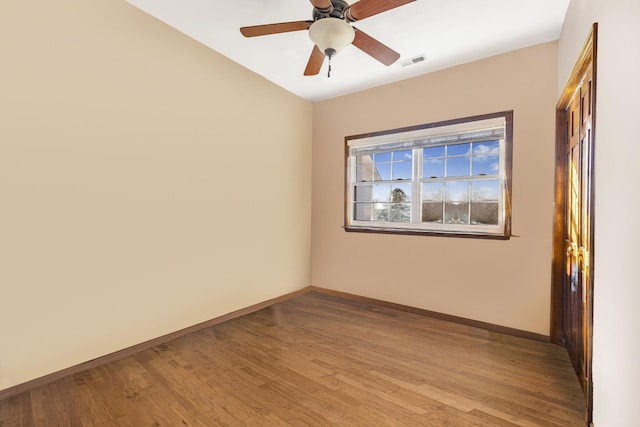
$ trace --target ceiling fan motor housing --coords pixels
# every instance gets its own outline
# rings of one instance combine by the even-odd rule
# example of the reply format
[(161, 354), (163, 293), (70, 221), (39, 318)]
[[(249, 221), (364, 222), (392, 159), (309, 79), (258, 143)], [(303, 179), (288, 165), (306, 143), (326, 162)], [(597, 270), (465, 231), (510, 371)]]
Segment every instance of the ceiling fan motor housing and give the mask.
[(313, 20), (316, 21), (320, 19), (331, 17), (341, 19), (345, 19), (345, 12), (349, 9), (350, 5), (344, 0), (331, 0), (333, 7), (328, 11), (320, 10), (316, 8), (313, 9)]

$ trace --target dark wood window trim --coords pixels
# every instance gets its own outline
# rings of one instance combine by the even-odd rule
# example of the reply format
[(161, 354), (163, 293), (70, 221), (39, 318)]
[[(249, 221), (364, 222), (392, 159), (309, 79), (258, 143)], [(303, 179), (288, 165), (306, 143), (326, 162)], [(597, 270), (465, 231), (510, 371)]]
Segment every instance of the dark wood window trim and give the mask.
[[(512, 235), (512, 186), (513, 142), (513, 110), (467, 117), (381, 131), (349, 136), (345, 137), (345, 166), (344, 230), (348, 232), (412, 235), (469, 238), (503, 240), (508, 240)], [(451, 230), (404, 228), (385, 227), (373, 226), (369, 227), (365, 225), (354, 226), (350, 225), (350, 219), (349, 211), (353, 202), (350, 196), (350, 159), (349, 142), (353, 140), (392, 135), (471, 122), (503, 117), (505, 121), (504, 138), (504, 150), (501, 154), (504, 158), (504, 187), (502, 201), (504, 213), (504, 219), (500, 231), (495, 233), (487, 233), (475, 230)]]

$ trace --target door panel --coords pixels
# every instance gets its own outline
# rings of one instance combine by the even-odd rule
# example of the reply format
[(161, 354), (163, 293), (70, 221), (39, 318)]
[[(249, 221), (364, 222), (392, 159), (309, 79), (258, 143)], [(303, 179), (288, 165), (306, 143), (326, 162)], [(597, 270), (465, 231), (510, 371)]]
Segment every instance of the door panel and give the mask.
[(593, 185), (596, 113), (597, 107), (597, 43), (598, 26), (595, 22), (562, 92), (556, 108), (556, 156), (554, 222), (553, 240), (551, 326), (550, 333), (552, 342), (565, 345), (585, 394), (587, 405), (587, 425), (593, 420), (593, 384), (591, 379), (594, 284), (592, 273), (593, 267), (594, 227), (593, 208), (595, 193)]
[(585, 392), (588, 381), (589, 364), (588, 349), (590, 345), (589, 320), (590, 312), (588, 304), (589, 298), (591, 231), (592, 227), (591, 204), (592, 149), (591, 138), (592, 119), (591, 110), (591, 71), (587, 69), (583, 82), (576, 91), (566, 112), (567, 122), (567, 142), (565, 164), (567, 175), (565, 194), (566, 199), (565, 226), (565, 268), (563, 292), (564, 306), (564, 338), (569, 355)]
[(568, 175), (566, 190), (567, 209), (565, 215), (566, 222), (565, 249), (565, 256), (566, 270), (564, 287), (565, 291), (565, 339), (570, 358), (579, 376), (581, 376), (583, 361), (581, 348), (583, 344), (582, 333), (583, 313), (582, 304), (583, 298), (579, 270), (579, 254), (581, 219), (581, 169), (580, 142), (581, 104), (580, 90), (574, 97), (568, 110), (568, 142), (566, 162), (566, 168)]
[(579, 280), (582, 287), (582, 308), (583, 312), (582, 331), (582, 374), (580, 378), (584, 378), (583, 388), (589, 383), (590, 345), (591, 347), (589, 328), (592, 323), (591, 312), (593, 298), (589, 295), (591, 279), (590, 275), (593, 220), (592, 215), (592, 179), (593, 175), (592, 166), (592, 151), (593, 147), (592, 134), (593, 117), (592, 113), (592, 76), (591, 67), (587, 71), (581, 91), (581, 111), (580, 140), (581, 172), (580, 218), (581, 218), (578, 261), (579, 267)]

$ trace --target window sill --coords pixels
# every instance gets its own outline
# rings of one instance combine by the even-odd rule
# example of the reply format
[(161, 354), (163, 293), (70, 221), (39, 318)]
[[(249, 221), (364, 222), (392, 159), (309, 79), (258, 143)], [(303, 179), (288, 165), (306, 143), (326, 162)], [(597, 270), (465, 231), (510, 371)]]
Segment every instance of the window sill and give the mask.
[(501, 240), (510, 240), (511, 235), (480, 233), (482, 232), (474, 233), (469, 232), (447, 231), (425, 230), (399, 228), (365, 227), (343, 226), (343, 229), (347, 232), (356, 232), (365, 233), (386, 234), (409, 235), (423, 236), (442, 237), (473, 238), (478, 239)]

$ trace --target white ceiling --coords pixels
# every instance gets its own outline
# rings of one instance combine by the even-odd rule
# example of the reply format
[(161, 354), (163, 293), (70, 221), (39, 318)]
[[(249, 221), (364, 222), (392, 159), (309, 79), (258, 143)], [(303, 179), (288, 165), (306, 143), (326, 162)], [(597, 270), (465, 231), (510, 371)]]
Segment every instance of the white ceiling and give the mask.
[[(559, 37), (570, 0), (419, 0), (355, 23), (355, 26), (401, 54), (400, 58), (393, 66), (385, 66), (353, 46), (348, 46), (333, 58), (331, 78), (327, 78), (327, 61), (317, 76), (302, 76), (313, 47), (306, 30), (294, 32), (247, 38), (240, 34), (239, 27), (311, 19), (313, 5), (307, 0), (126, 0), (135, 6), (296, 95), (311, 101), (317, 101), (404, 79), (528, 46), (554, 40)], [(400, 64), (423, 54), (426, 60), (406, 67)]]

